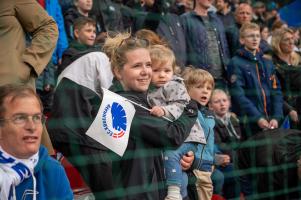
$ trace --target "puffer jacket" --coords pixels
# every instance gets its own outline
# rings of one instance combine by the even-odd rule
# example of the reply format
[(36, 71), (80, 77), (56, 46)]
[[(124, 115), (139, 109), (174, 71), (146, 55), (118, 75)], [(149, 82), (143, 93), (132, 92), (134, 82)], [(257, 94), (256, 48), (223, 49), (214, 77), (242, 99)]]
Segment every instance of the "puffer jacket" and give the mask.
[(229, 83), (229, 87), (232, 99), (233, 111), (241, 118), (240, 120), (249, 124), (254, 124), (249, 127), (256, 131), (255, 126), (258, 130), (257, 122), (260, 118), (264, 118), (268, 120), (273, 119), (277, 119), (279, 121), (283, 116), (283, 99), (280, 84), (276, 75), (276, 71), (272, 62), (273, 61), (263, 58), (262, 52), (258, 52), (254, 55), (242, 47), (231, 60), (228, 66), (227, 76)]

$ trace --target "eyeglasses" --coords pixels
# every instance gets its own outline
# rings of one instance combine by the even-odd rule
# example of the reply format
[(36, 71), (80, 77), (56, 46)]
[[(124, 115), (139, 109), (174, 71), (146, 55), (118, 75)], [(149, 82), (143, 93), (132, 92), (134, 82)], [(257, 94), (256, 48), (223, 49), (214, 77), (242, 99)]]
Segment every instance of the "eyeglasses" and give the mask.
[(17, 114), (13, 116), (10, 118), (4, 118), (0, 119), (0, 121), (10, 121), (14, 124), (19, 125), (25, 125), (29, 120), (30, 117), (32, 121), (35, 124), (44, 124), (47, 118), (43, 114), (39, 113), (39, 114), (30, 115), (24, 114)]

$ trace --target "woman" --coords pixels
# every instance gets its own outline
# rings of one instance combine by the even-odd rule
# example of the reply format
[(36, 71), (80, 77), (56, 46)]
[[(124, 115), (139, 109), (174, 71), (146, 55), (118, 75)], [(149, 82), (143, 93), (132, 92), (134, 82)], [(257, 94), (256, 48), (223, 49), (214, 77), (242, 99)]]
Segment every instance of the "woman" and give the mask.
[[(159, 199), (164, 199), (165, 195), (164, 188), (164, 176), (162, 158), (162, 150), (169, 148), (176, 148), (181, 145), (188, 135), (192, 126), (195, 122), (197, 115), (197, 109), (196, 104), (191, 102), (177, 121), (171, 122), (162, 119), (151, 115), (149, 111), (136, 106), (136, 112), (132, 122), (127, 150), (119, 163), (115, 167), (117, 168), (121, 178), (121, 185), (124, 189), (124, 193), (120, 193), (120, 198), (129, 199), (142, 199), (146, 200)], [(110, 90), (131, 100), (145, 107), (149, 107), (146, 96), (150, 83), (152, 74), (151, 61), (147, 41), (131, 37), (127, 34), (119, 34), (113, 38), (108, 38), (104, 45), (104, 50), (111, 58), (111, 63), (112, 69), (115, 79)]]
[(273, 34), (272, 41), (271, 45), (274, 53), (273, 56), (273, 61), (277, 71), (277, 75), (282, 87), (283, 94), (286, 102), (293, 107), (286, 105), (285, 107), (286, 113), (288, 113), (294, 122), (298, 122), (298, 117), (297, 113), (300, 113), (301, 109), (300, 91), (301, 83), (301, 58), (299, 54), (294, 51), (294, 31), (288, 28), (283, 28), (278, 30)]

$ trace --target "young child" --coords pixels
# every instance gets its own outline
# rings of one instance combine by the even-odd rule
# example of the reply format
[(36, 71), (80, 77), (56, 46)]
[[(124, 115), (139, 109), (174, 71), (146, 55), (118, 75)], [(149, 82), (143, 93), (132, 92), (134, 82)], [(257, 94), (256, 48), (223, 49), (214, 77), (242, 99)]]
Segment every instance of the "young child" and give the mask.
[[(150, 54), (152, 62), (152, 68), (153, 72), (152, 79), (153, 88), (151, 88), (148, 94), (148, 100), (152, 108), (150, 113), (158, 117), (164, 116), (172, 120), (177, 119), (182, 113), (185, 107), (190, 100), (189, 94), (188, 94), (184, 84), (183, 79), (174, 75), (175, 68), (176, 66), (174, 53), (168, 48), (161, 45), (153, 45), (150, 49)], [(181, 169), (180, 162), (181, 157), (190, 151), (195, 152), (199, 143), (205, 144), (206, 143), (203, 130), (198, 122), (198, 120), (191, 130), (190, 134), (183, 145), (175, 151), (165, 151), (164, 156), (164, 162), (167, 179), (168, 191), (166, 199), (181, 199), (187, 195), (186, 187), (188, 183), (187, 176)]]
[(258, 132), (265, 129), (271, 129), (278, 128), (280, 119), (283, 119), (283, 100), (279, 82), (276, 76), (276, 72), (272, 61), (264, 58), (262, 52), (259, 51), (260, 35), (260, 30), (258, 25), (253, 23), (245, 23), (240, 30), (240, 41), (243, 46), (231, 60), (228, 66), (227, 70), (230, 89), (233, 105), (233, 111), (239, 116), (244, 127), (244, 131), (242, 137), (245, 139)]
[(205, 70), (186, 67), (182, 73), (182, 76), (188, 92), (190, 96), (193, 100), (197, 101), (199, 106), (198, 116), (198, 120), (202, 128), (206, 138), (206, 145), (200, 144), (197, 145), (197, 150), (195, 153), (195, 158), (193, 166), (193, 172), (197, 179), (195, 183), (198, 197), (198, 199), (211, 199), (213, 190), (213, 186), (212, 182), (211, 177), (214, 161), (215, 150), (214, 149), (214, 133), (213, 129), (215, 125), (214, 114), (206, 107), (210, 99), (213, 90), (215, 85), (214, 80), (211, 74)]
[(230, 96), (223, 90), (219, 89), (215, 89), (212, 94), (209, 104), (209, 108), (214, 112), (215, 118), (215, 123), (214, 132), (216, 152), (215, 159), (215, 163), (216, 167), (219, 171), (223, 172), (225, 176), (222, 190), (223, 198), (230, 199), (239, 197), (238, 177), (234, 174), (235, 158), (237, 157), (236, 152), (241, 136), (241, 132), (239, 122), (234, 113), (229, 112), (230, 105), (231, 107)]
[(70, 41), (69, 48), (64, 51), (62, 58), (62, 63), (59, 67), (58, 71), (58, 75), (67, 66), (77, 58), (83, 52), (87, 52), (90, 50), (96, 49), (94, 47), (96, 36), (96, 23), (94, 19), (87, 17), (80, 17), (75, 20), (74, 25), (74, 39)]

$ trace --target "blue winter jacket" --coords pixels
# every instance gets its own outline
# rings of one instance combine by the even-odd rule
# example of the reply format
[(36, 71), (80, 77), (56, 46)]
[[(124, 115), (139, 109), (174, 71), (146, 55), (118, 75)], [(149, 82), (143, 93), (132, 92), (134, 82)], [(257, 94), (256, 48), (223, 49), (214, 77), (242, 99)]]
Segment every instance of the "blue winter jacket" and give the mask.
[[(58, 162), (48, 155), (46, 148), (41, 145), (39, 152), (39, 160), (37, 165), (34, 170), (34, 175), (36, 179), (36, 194), (37, 200), (73, 200), (73, 193), (70, 186), (68, 179), (65, 173), (64, 169)], [(22, 182), (21, 184), (16, 187), (16, 199), (25, 200), (33, 200), (33, 178), (31, 177)]]
[(213, 113), (210, 111), (205, 107), (198, 104), (199, 105), (198, 118), (199, 121), (204, 131), (204, 132), (206, 139), (207, 144), (206, 145), (198, 144), (197, 150), (195, 154), (195, 159), (193, 165), (193, 169), (198, 169), (202, 171), (206, 171), (211, 172), (212, 168), (212, 166), (214, 163), (215, 148), (214, 143), (214, 133), (215, 119)]
[(283, 116), (283, 99), (279, 82), (276, 76), (276, 72), (272, 61), (264, 58), (262, 52), (257, 52), (255, 56), (250, 52), (241, 47), (231, 60), (228, 66), (227, 73), (228, 71), (228, 79), (230, 83), (229, 87), (232, 99), (233, 110), (242, 120), (246, 121), (244, 117), (247, 117), (247, 123), (253, 123), (257, 127), (257, 122), (260, 118), (264, 118), (268, 120), (273, 119), (277, 119), (279, 121)]
[[(205, 70), (210, 68), (209, 64), (209, 57), (207, 49), (209, 49), (208, 39), (207, 34), (202, 18), (196, 12), (192, 11), (181, 15), (184, 31), (186, 37), (187, 53), (187, 63), (199, 68), (205, 69)], [(228, 45), (225, 34), (224, 27), (220, 19), (213, 13), (209, 12), (208, 14), (210, 22), (216, 32), (220, 51), (221, 59), (225, 69), (228, 63), (229, 59), (229, 52)]]
[(58, 64), (57, 61), (62, 58), (63, 53), (68, 47), (68, 42), (65, 30), (64, 21), (61, 8), (59, 3), (58, 0), (45, 0), (45, 8), (48, 14), (53, 17), (53, 18), (57, 24), (59, 32), (59, 35), (57, 43), (56, 48), (52, 56), (52, 62), (56, 65)]

